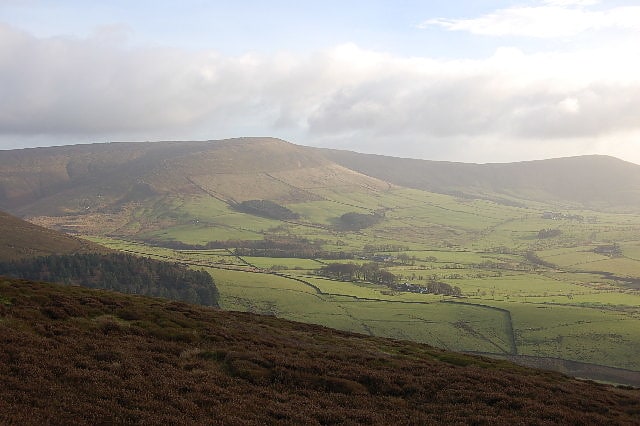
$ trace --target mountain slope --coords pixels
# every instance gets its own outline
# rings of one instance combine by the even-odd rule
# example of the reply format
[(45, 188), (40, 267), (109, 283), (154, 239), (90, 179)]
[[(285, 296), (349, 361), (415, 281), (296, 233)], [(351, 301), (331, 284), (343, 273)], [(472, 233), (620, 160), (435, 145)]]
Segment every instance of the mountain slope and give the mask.
[(97, 252), (105, 253), (111, 251), (96, 244), (46, 228), (41, 227), (22, 220), (9, 214), (0, 211), (0, 261), (56, 254), (88, 253)]
[(293, 423), (298, 424), (544, 424), (640, 424), (640, 391), (577, 381), (555, 373), (528, 369), (504, 362), (446, 352), (419, 344), (369, 337), (254, 315), (219, 311), (191, 305), (73, 287), (0, 279), (0, 408), (0, 424), (170, 423), (235, 424)]
[(305, 192), (304, 187), (328, 186), (344, 186), (384, 188), (388, 185), (335, 164), (313, 150), (271, 138), (242, 138), (233, 140), (195, 142), (116, 143), (83, 145), (5, 151), (0, 154), (0, 207), (24, 216), (54, 215), (85, 213), (107, 208), (114, 209), (126, 204), (169, 194), (204, 194), (216, 197), (228, 202), (237, 202), (258, 198), (291, 201), (313, 199), (314, 195)]
[(324, 188), (360, 191), (381, 191), (389, 188), (388, 183), (435, 192), (492, 199), (503, 202), (531, 201), (597, 209), (631, 210), (640, 207), (640, 166), (605, 156), (587, 156), (502, 164), (471, 164), (399, 158), (335, 150), (308, 148), (272, 138), (241, 138), (219, 141), (94, 144), (4, 151), (0, 152), (0, 208), (24, 216), (55, 216), (117, 210), (129, 204), (176, 194), (207, 195), (231, 204), (253, 199), (266, 199), (285, 203), (321, 200), (315, 189)]
[(358, 172), (402, 186), (441, 193), (475, 196), (492, 199), (498, 196), (549, 203), (574, 205), (598, 209), (602, 208), (633, 209), (640, 207), (640, 166), (611, 157), (596, 155), (502, 164), (477, 164), (409, 159), (336, 150), (321, 150), (325, 156), (335, 162)]

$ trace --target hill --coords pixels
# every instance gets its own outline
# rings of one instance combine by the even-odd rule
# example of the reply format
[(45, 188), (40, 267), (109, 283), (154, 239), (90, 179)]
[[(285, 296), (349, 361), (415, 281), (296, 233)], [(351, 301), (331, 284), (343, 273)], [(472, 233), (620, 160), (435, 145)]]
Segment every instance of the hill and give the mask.
[(271, 138), (242, 138), (220, 141), (186, 142), (121, 143), (93, 144), (5, 151), (0, 154), (0, 207), (26, 215), (86, 213), (106, 208), (116, 208), (128, 203), (168, 194), (205, 194), (233, 203), (256, 199), (268, 199), (274, 201), (307, 200), (318, 196), (304, 192), (304, 186), (358, 186), (387, 187), (382, 182), (349, 170), (330, 161), (314, 150)]
[(0, 422), (6, 424), (187, 423), (254, 424), (285, 423), (308, 424), (458, 424), (462, 423), (519, 424), (640, 424), (640, 391), (578, 381), (559, 374), (524, 368), (502, 361), (457, 354), (414, 343), (369, 337), (257, 315), (219, 311), (185, 304), (74, 287), (0, 279), (0, 405)]
[[(281, 204), (322, 200), (318, 188), (374, 192), (389, 189), (389, 184), (458, 196), (483, 198), (515, 205), (529, 201), (595, 209), (633, 210), (640, 206), (640, 166), (607, 156), (587, 156), (501, 164), (474, 164), (410, 159), (306, 147), (271, 138), (240, 138), (218, 141), (185, 141), (142, 143), (106, 143), (4, 151), (0, 153), (0, 208), (25, 217), (91, 215), (110, 213), (113, 229), (123, 225), (115, 213), (133, 204), (182, 194), (210, 196), (229, 204), (253, 200), (268, 200)], [(74, 225), (79, 229), (89, 225), (79, 222)]]
[[(103, 234), (108, 231), (126, 235), (157, 230), (186, 219), (173, 211), (183, 200), (201, 198), (225, 207), (252, 200), (267, 200), (280, 204), (324, 200), (317, 190), (373, 192), (389, 188), (387, 183), (350, 170), (329, 160), (314, 150), (271, 138), (242, 138), (220, 141), (185, 142), (123, 143), (94, 144), (6, 151), (0, 153), (0, 207), (45, 226), (71, 233)], [(143, 207), (146, 213), (136, 215)], [(185, 221), (198, 219), (191, 217)]]
[[(302, 147), (271, 138), (248, 138), (222, 141), (99, 144), (0, 152), (0, 182), (6, 203), (33, 222), (84, 235), (115, 250), (206, 269), (220, 290), (221, 308), (273, 315), (286, 319), (316, 323), (351, 332), (413, 340), (452, 350), (504, 356), (580, 375), (605, 368), (616, 370), (586, 376), (619, 383), (633, 384), (640, 366), (637, 354), (640, 349), (640, 238), (640, 215), (595, 209), (632, 209), (634, 165), (623, 163), (618, 168), (629, 194), (618, 207), (600, 199), (607, 191), (598, 188), (591, 173), (601, 161), (617, 165), (619, 160), (598, 157), (555, 160), (495, 167), (512, 167), (490, 186), (485, 170), (472, 180), (462, 172), (450, 179), (472, 185), (466, 192), (451, 190), (449, 195), (397, 186), (349, 169), (328, 158), (327, 151)], [(372, 263), (391, 274), (386, 282), (361, 276), (352, 281), (337, 281), (320, 276), (321, 269), (336, 261), (359, 264)], [(554, 185), (542, 186), (549, 175), (559, 182), (567, 161), (579, 163), (578, 172), (594, 187), (594, 199), (586, 189), (561, 192)], [(428, 289), (436, 284), (460, 289), (449, 296), (436, 295)], [(516, 182), (522, 168), (529, 170), (532, 188)], [(523, 188), (513, 195), (503, 187)], [(577, 199), (594, 206), (594, 210), (585, 209)], [(384, 173), (387, 168), (382, 162), (375, 173)]]
[(637, 210), (640, 205), (640, 166), (611, 157), (595, 155), (501, 164), (475, 164), (400, 158), (338, 150), (321, 150), (327, 158), (355, 171), (402, 186), (434, 192), (461, 196), (485, 198), (500, 202), (529, 201), (599, 209)]
[(7, 213), (0, 211), (0, 261), (4, 261), (55, 254), (91, 253), (96, 252), (106, 253), (110, 250), (96, 244), (24, 221)]

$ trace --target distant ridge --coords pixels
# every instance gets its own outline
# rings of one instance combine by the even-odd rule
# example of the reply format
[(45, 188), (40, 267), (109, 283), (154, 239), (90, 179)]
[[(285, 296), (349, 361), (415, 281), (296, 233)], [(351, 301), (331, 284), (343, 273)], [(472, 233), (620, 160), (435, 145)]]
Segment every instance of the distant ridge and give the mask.
[(611, 157), (595, 155), (501, 164), (474, 164), (410, 159), (300, 146), (275, 138), (262, 137), (209, 141), (107, 143), (0, 151), (0, 208), (23, 217), (76, 215), (117, 210), (128, 204), (179, 194), (205, 194), (232, 205), (249, 200), (267, 199), (284, 204), (319, 200), (318, 195), (304, 189), (349, 187), (357, 191), (384, 191), (396, 185), (463, 197), (480, 198), (513, 205), (537, 202), (552, 205), (600, 210), (635, 211), (640, 208), (640, 166)]
[(358, 172), (402, 186), (441, 193), (493, 199), (497, 196), (513, 199), (526, 200), (599, 209), (631, 210), (640, 208), (640, 166), (609, 156), (593, 155), (509, 163), (478, 164), (399, 158), (387, 156), (326, 149), (321, 151), (329, 159)]
[(296, 145), (274, 138), (240, 138), (220, 141), (110, 143), (0, 151), (0, 208), (22, 216), (76, 214), (107, 208), (117, 208), (124, 204), (173, 193), (188, 194), (205, 193), (230, 203), (267, 198), (272, 200), (297, 201), (308, 200), (311, 195), (287, 183), (294, 182), (300, 187), (351, 185), (358, 187), (388, 187), (386, 183), (350, 170), (329, 160), (316, 150)]

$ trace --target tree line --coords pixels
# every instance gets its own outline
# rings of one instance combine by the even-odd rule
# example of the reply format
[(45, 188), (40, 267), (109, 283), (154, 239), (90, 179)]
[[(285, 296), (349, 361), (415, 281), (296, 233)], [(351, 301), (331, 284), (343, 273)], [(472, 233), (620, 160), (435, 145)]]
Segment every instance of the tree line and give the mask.
[(240, 256), (287, 258), (320, 259), (336, 260), (352, 259), (356, 256), (352, 253), (343, 251), (329, 251), (321, 249), (324, 241), (320, 240), (312, 241), (304, 238), (290, 237), (275, 237), (268, 237), (262, 240), (221, 240), (211, 241), (205, 244), (189, 244), (178, 241), (166, 241), (150, 239), (145, 240), (145, 243), (160, 247), (170, 248), (177, 250), (200, 250), (223, 249), (233, 249), (233, 255)]
[(353, 253), (341, 251), (328, 251), (302, 247), (304, 248), (290, 249), (266, 248), (267, 249), (257, 248), (237, 248), (233, 250), (234, 255), (239, 256), (263, 257), (284, 258), (317, 259), (336, 260), (354, 259)]
[(151, 239), (144, 239), (143, 242), (155, 246), (181, 250), (229, 249), (236, 248), (263, 249), (263, 250), (276, 249), (287, 251), (300, 250), (320, 250), (325, 241), (321, 240), (310, 240), (305, 238), (289, 236), (277, 236), (275, 235), (266, 237), (261, 240), (237, 240), (233, 239), (227, 240), (218, 240), (210, 241), (205, 244), (190, 244), (179, 241), (169, 241), (150, 238)]
[(384, 216), (376, 213), (372, 214), (365, 214), (354, 212), (349, 212), (340, 216), (338, 220), (338, 228), (345, 231), (355, 231), (370, 227), (375, 225), (383, 220)]
[(24, 259), (0, 263), (0, 274), (29, 280), (62, 283), (156, 297), (161, 297), (209, 306), (218, 306), (219, 293), (212, 278), (205, 270), (198, 271), (192, 270), (183, 265), (165, 262), (120, 253), (104, 254), (54, 255), (29, 259)]
[(324, 266), (317, 271), (317, 274), (323, 276), (344, 281), (350, 281), (359, 280), (388, 285), (395, 284), (397, 280), (396, 276), (387, 270), (380, 268), (378, 264), (372, 262), (360, 265), (351, 263), (331, 263)]
[(343, 281), (365, 281), (385, 285), (395, 290), (417, 293), (423, 293), (452, 296), (462, 296), (461, 288), (434, 279), (430, 279), (426, 286), (408, 283), (399, 283), (399, 277), (392, 273), (382, 268), (376, 263), (366, 263), (361, 265), (350, 263), (330, 263), (319, 269), (316, 273), (322, 276)]

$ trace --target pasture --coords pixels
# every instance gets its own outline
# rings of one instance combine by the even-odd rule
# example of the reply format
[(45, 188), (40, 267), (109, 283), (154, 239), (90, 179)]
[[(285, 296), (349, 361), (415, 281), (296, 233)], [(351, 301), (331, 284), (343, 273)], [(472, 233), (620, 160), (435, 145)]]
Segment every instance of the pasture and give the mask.
[[(90, 238), (108, 247), (155, 258), (186, 263), (195, 268), (207, 268), (218, 284), (223, 309), (254, 312), (366, 334), (418, 341), (453, 350), (552, 357), (640, 371), (640, 308), (640, 293), (632, 280), (640, 277), (640, 215), (567, 210), (559, 220), (544, 219), (543, 214), (548, 207), (535, 202), (521, 207), (504, 206), (487, 200), (468, 199), (398, 188), (360, 191), (348, 188), (306, 188), (307, 199), (282, 203), (301, 217), (287, 222), (240, 213), (222, 201), (209, 197), (194, 196), (166, 203), (163, 208), (175, 219), (169, 225), (137, 235), (138, 242), (104, 237)], [(246, 240), (261, 241), (268, 237), (311, 242), (326, 251), (351, 254), (353, 259), (341, 260), (251, 256), (235, 257), (232, 249), (200, 250), (174, 250), (141, 243), (149, 238), (158, 244), (176, 242), (204, 245), (211, 241)], [(315, 271), (330, 262), (368, 263), (374, 255), (390, 257), (379, 265), (398, 277), (400, 281), (424, 286), (433, 279), (461, 288), (462, 298), (401, 292), (373, 283), (332, 281), (315, 275)], [(338, 216), (350, 212), (384, 214), (384, 219), (373, 227), (347, 232), (333, 227)], [(614, 257), (595, 252), (595, 247), (617, 243), (623, 255)], [(540, 230), (559, 230), (550, 237), (541, 237)], [(136, 221), (150, 220), (139, 216)]]

